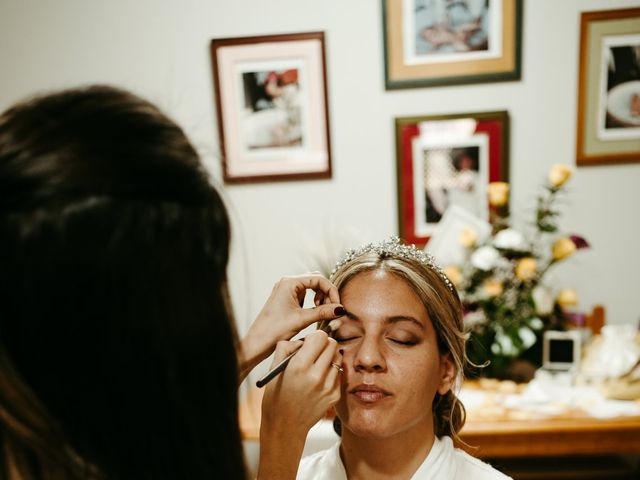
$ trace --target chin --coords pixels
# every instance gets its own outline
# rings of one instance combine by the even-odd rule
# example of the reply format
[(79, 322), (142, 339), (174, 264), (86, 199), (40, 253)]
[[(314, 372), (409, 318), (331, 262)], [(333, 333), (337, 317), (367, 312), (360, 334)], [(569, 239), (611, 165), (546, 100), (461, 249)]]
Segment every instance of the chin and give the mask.
[(381, 440), (390, 438), (396, 433), (394, 429), (392, 429), (385, 425), (366, 423), (356, 422), (358, 423), (347, 425), (343, 424), (343, 433), (345, 429), (349, 431), (351, 435), (362, 439), (375, 440)]
[(342, 425), (343, 430), (346, 429), (354, 435), (361, 438), (376, 439), (383, 439), (393, 435), (393, 429), (386, 423), (386, 419), (376, 415), (371, 415), (371, 412), (361, 412), (365, 415), (351, 415), (348, 422), (343, 422)]

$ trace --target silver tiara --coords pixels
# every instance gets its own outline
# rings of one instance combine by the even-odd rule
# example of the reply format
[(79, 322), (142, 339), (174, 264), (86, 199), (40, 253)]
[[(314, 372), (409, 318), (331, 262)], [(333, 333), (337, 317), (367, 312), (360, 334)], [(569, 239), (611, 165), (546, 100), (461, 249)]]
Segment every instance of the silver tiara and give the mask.
[(396, 236), (393, 236), (388, 239), (376, 244), (370, 243), (356, 249), (349, 250), (342, 259), (337, 262), (331, 274), (331, 278), (343, 266), (356, 258), (369, 253), (374, 253), (382, 258), (389, 257), (399, 257), (416, 261), (426, 266), (438, 274), (450, 290), (454, 293), (454, 287), (452, 283), (448, 278), (441, 267), (435, 261), (433, 256), (417, 248), (413, 245), (402, 244), (400, 239)]

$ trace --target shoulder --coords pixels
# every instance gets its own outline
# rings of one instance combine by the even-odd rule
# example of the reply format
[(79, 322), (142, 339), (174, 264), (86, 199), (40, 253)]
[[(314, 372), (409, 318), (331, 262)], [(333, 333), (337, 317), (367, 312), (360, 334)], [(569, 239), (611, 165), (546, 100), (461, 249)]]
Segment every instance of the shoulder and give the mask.
[(453, 452), (453, 460), (456, 465), (456, 479), (492, 480), (511, 480), (511, 477), (507, 476), (490, 465), (472, 456), (460, 449), (454, 448), (452, 440), (448, 437), (444, 437), (446, 444), (446, 448), (450, 448)]
[(337, 480), (346, 479), (346, 474), (339, 453), (340, 441), (328, 449), (327, 449), (302, 458), (297, 474), (296, 480), (317, 480), (326, 479)]

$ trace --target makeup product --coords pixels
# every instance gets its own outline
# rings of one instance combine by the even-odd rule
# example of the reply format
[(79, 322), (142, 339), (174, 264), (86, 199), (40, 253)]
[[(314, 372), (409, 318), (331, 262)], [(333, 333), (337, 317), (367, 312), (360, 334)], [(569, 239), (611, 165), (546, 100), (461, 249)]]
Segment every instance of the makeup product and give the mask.
[[(301, 346), (299, 348), (287, 356), (272, 369), (263, 377), (256, 382), (256, 387), (261, 388), (271, 381), (274, 378), (285, 369), (292, 357), (298, 352)], [(322, 330), (329, 334), (339, 328), (341, 322), (338, 320), (333, 320)], [(304, 341), (304, 337), (300, 340)]]
[(280, 362), (271, 370), (263, 377), (256, 382), (256, 387), (261, 388), (264, 386), (276, 376), (284, 370), (293, 356), (299, 351), (301, 347), (296, 350), (286, 357)]

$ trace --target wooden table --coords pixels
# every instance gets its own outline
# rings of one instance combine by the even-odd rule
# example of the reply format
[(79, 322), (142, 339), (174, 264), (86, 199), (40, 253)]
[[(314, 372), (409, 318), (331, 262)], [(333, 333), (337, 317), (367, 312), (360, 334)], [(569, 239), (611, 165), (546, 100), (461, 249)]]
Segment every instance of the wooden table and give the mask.
[(481, 422), (469, 421), (462, 430), (461, 438), (472, 447), (459, 446), (477, 457), (484, 458), (492, 458), (597, 454), (620, 454), (625, 453), (640, 454), (640, 417), (620, 417), (622, 418), (604, 420), (589, 418), (553, 419), (530, 421), (491, 421)]
[[(478, 458), (501, 458), (570, 455), (609, 454), (640, 454), (640, 416), (628, 416), (610, 419), (600, 419), (592, 417), (583, 412), (575, 411), (554, 417), (530, 419), (518, 418), (517, 412), (494, 409), (480, 412), (470, 411), (465, 425), (460, 436), (469, 446), (459, 445)], [(260, 410), (262, 390), (253, 387), (244, 398), (240, 407), (240, 423), (244, 440), (259, 440)], [(477, 385), (471, 385), (475, 388), (484, 388)]]

